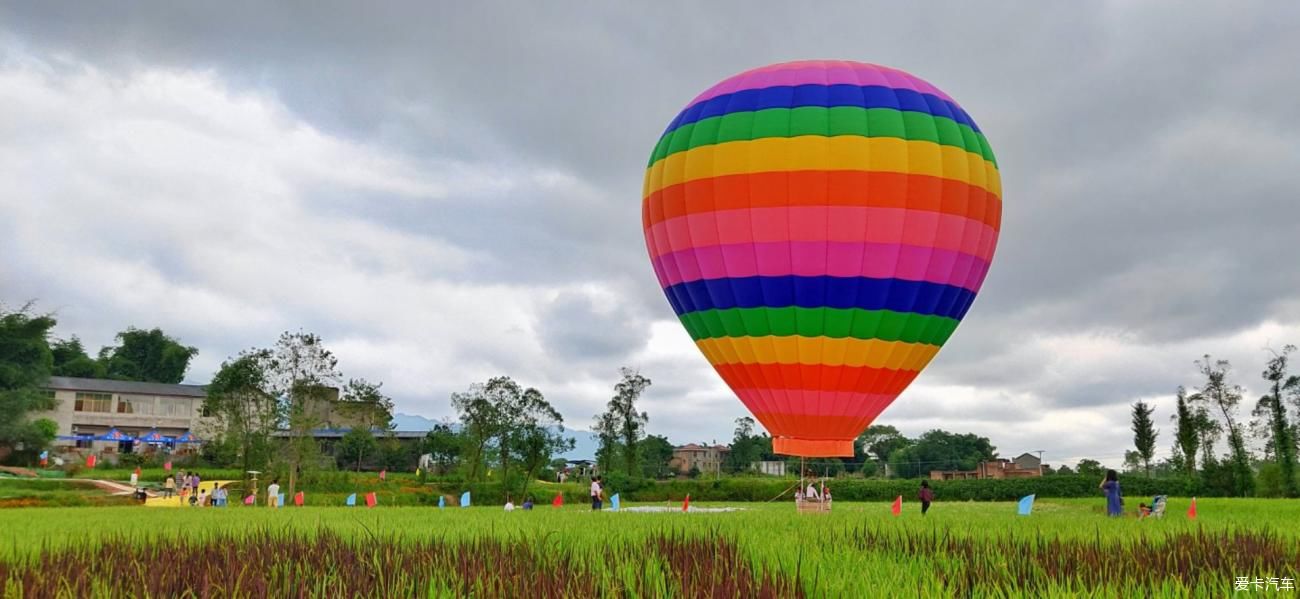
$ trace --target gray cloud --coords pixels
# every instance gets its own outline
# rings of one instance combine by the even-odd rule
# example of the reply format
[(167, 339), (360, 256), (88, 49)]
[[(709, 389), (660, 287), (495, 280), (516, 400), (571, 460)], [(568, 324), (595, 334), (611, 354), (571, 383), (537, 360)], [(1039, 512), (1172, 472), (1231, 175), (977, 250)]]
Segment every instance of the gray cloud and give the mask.
[[(1078, 7), (838, 4), (811, 10), (788, 4), (729, 6), (692, 3), (562, 8), (485, 2), (465, 4), (224, 4), (220, 6), (11, 4), (0, 6), (0, 189), (0, 283), (8, 303), (39, 296), (62, 317), (61, 334), (78, 333), (94, 347), (128, 324), (165, 327), (203, 350), (192, 376), (207, 377), (225, 356), (299, 326), (321, 332), (359, 373), (386, 381), (403, 410), (448, 416), (447, 393), (503, 372), (545, 389), (580, 424), (604, 402), (622, 364), (638, 365), (657, 382), (647, 397), (654, 428), (685, 439), (726, 438), (741, 409), (676, 326), (648, 267), (639, 226), (639, 190), (647, 155), (663, 127), (693, 95), (725, 76), (760, 64), (799, 58), (840, 57), (883, 63), (913, 71), (955, 96), (988, 133), (1002, 168), (1006, 201), (1000, 248), (984, 290), (963, 326), (918, 382), (884, 417), (908, 427), (970, 428), (993, 437), (1000, 448), (1045, 443), (1071, 455), (1123, 453), (1126, 405), (1138, 397), (1162, 397), (1193, 378), (1189, 361), (1208, 351), (1237, 361), (1242, 381), (1254, 385), (1263, 344), (1300, 341), (1300, 274), (1292, 260), (1300, 218), (1291, 191), (1300, 163), (1291, 58), (1300, 54), (1300, 40), (1290, 30), (1300, 9), (1114, 2)], [(988, 414), (1033, 413), (1024, 427), (1001, 427)]]

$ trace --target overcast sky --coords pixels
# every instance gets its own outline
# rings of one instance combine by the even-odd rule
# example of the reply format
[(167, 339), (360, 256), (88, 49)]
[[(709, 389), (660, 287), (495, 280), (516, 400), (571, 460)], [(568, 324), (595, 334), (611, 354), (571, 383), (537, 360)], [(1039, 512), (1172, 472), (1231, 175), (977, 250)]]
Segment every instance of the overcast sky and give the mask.
[(382, 381), (401, 412), (451, 418), (448, 394), (500, 373), (541, 389), (573, 426), (586, 428), (608, 398), (621, 365), (637, 367), (655, 382), (644, 400), (652, 431), (676, 442), (727, 440), (743, 408), (689, 341), (655, 282), (641, 234), (640, 195), (646, 160), (662, 129), (694, 95), (731, 74), (773, 62), (814, 58), (859, 60), (902, 68), (939, 86), (976, 118), (998, 157), (1004, 188), (1004, 226), (992, 270), (970, 314), (937, 358), (880, 420), (914, 436), (933, 427), (986, 434), (1004, 455), (1042, 449), (1049, 464), (1091, 455), (1117, 467), (1131, 443), (1128, 405), (1141, 398), (1156, 403), (1162, 455), (1173, 440), (1169, 417), (1175, 387), (1197, 383), (1193, 360), (1206, 353), (1231, 360), (1253, 407), (1267, 348), (1300, 342), (1300, 201), (1300, 121), (1297, 116), (1300, 3), (1270, 3), (1266, 14), (1231, 4), (1146, 3), (850, 3), (808, 11), (793, 3), (563, 3), (424, 2), (420, 3), (90, 3), (0, 2), (0, 300), (12, 306), (33, 298), (59, 317), (58, 336), (80, 335), (93, 353), (126, 326), (160, 327), (201, 350), (187, 380), (204, 384), (224, 359), (249, 346), (269, 346), (284, 329), (319, 332), (339, 357), (344, 374)]

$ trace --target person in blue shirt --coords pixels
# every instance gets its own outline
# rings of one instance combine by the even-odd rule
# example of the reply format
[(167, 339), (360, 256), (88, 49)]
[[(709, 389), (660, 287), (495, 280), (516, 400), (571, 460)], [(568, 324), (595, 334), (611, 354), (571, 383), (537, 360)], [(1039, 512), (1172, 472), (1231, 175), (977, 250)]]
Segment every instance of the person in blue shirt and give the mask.
[(1123, 505), (1122, 496), (1117, 473), (1114, 469), (1107, 471), (1105, 477), (1099, 487), (1105, 494), (1107, 501), (1107, 515), (1111, 517), (1117, 517), (1122, 516), (1123, 510)]

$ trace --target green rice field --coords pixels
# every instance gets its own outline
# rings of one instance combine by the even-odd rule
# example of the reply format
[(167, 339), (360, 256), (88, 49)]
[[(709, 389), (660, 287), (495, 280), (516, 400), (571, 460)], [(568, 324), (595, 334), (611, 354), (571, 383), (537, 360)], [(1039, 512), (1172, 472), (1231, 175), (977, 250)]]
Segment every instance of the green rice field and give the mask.
[(316, 596), (813, 597), (1054, 597), (1217, 597), (1231, 595), (1238, 577), (1276, 579), (1274, 596), (1287, 596), (1280, 586), (1300, 575), (1300, 501), (1253, 499), (1201, 499), (1196, 520), (1186, 518), (1187, 499), (1173, 498), (1163, 520), (1106, 519), (1101, 500), (1039, 500), (1031, 517), (1018, 516), (1013, 503), (938, 503), (925, 518), (909, 503), (900, 517), (892, 517), (887, 503), (837, 504), (832, 514), (797, 514), (790, 503), (734, 504), (734, 512), (593, 513), (582, 505), (507, 513), (496, 507), (452, 508), (397, 507), (213, 508), (74, 507), (0, 510), (0, 580), (6, 597)]

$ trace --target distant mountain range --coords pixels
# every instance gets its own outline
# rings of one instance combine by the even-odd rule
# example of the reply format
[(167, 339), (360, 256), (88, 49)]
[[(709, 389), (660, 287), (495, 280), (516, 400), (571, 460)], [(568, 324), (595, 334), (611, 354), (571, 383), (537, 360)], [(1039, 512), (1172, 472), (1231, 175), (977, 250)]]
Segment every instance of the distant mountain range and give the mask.
[[(565, 427), (564, 435), (574, 439), (576, 444), (573, 450), (558, 456), (570, 460), (594, 460), (599, 446), (598, 437), (592, 432), (579, 429), (573, 429)], [(439, 422), (422, 416), (399, 413), (395, 413), (392, 421), (397, 431), (429, 431)], [(459, 423), (451, 422), (453, 429), (459, 429)]]

